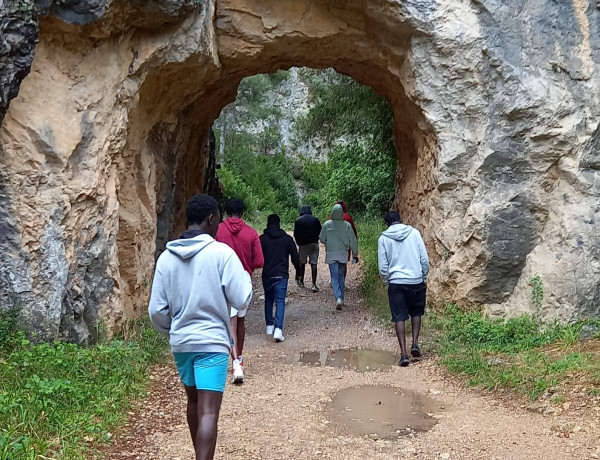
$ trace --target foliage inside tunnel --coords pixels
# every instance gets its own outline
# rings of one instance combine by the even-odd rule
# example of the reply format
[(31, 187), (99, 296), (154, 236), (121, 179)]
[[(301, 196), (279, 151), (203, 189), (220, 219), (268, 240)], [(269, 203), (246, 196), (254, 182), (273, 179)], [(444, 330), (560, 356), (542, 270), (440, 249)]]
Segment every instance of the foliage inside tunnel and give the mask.
[(293, 69), (268, 75), (260, 74), (244, 79), (239, 87), (237, 100), (225, 108), (214, 125), (218, 141), (219, 160), (222, 165), (219, 175), (226, 198), (236, 196), (245, 200), (250, 218), (260, 220), (274, 211), (282, 216), (284, 223), (291, 223), (297, 214), (299, 204), (310, 204), (319, 217), (326, 217), (334, 201), (343, 199), (354, 214), (379, 214), (388, 207), (393, 197), (397, 158), (393, 140), (392, 113), (386, 101), (369, 87), (361, 85), (354, 80), (331, 69), (319, 70), (305, 68)]

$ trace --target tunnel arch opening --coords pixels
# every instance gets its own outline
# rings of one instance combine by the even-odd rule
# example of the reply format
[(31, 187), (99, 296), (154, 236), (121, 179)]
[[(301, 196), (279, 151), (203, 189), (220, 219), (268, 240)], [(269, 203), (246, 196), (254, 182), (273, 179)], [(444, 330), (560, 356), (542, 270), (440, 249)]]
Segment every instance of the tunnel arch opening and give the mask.
[[(394, 140), (398, 157), (395, 205), (409, 222), (428, 232), (421, 224), (429, 210), (425, 205), (424, 195), (436, 194), (435, 176), (430, 172), (436, 165), (436, 135), (419, 103), (410, 66), (410, 36), (416, 32), (409, 27), (386, 35), (381, 31), (387, 28), (374, 18), (354, 24), (349, 32), (349, 23), (356, 22), (355, 12), (345, 9), (316, 7), (319, 11), (320, 31), (314, 36), (298, 32), (273, 34), (263, 25), (252, 29), (253, 15), (230, 8), (229, 2), (219, 2), (215, 11), (219, 66), (213, 72), (207, 62), (199, 63), (193, 55), (184, 62), (168, 63), (148, 73), (139, 91), (139, 105), (129, 123), (127, 149), (131, 160), (123, 172), (119, 194), (138, 196), (139, 200), (120, 200), (119, 248), (120, 260), (127, 261), (120, 267), (127, 316), (143, 311), (147, 296), (143, 287), (151, 280), (154, 254), (142, 248), (155, 243), (158, 229), (158, 244), (182, 229), (184, 202), (194, 194), (210, 190), (216, 191), (214, 180), (215, 161), (210, 149), (214, 146), (210, 128), (224, 107), (235, 99), (238, 87), (243, 78), (259, 74), (270, 74), (293, 67), (330, 68), (368, 86), (385, 98), (392, 109)], [(298, 13), (291, 8), (282, 8), (280, 24), (294, 22)], [(271, 16), (279, 6), (268, 2)], [(303, 27), (313, 27), (310, 21), (302, 20)], [(253, 3), (252, 8), (267, 8)], [(322, 30), (328, 31), (324, 38)]]

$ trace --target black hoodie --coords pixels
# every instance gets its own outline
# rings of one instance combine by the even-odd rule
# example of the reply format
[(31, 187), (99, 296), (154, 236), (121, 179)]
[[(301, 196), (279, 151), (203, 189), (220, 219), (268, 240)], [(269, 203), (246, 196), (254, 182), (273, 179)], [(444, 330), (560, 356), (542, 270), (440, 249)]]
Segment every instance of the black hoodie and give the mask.
[(289, 278), (289, 256), (292, 262), (297, 271), (300, 267), (300, 258), (294, 240), (284, 231), (281, 228), (272, 226), (265, 229), (263, 235), (260, 236), (260, 240), (264, 257), (264, 265), (261, 278), (265, 279), (277, 277)]
[(322, 227), (318, 218), (312, 215), (311, 207), (305, 204), (301, 209), (301, 216), (295, 221), (294, 230), (294, 238), (298, 246), (302, 246), (319, 242), (319, 237)]

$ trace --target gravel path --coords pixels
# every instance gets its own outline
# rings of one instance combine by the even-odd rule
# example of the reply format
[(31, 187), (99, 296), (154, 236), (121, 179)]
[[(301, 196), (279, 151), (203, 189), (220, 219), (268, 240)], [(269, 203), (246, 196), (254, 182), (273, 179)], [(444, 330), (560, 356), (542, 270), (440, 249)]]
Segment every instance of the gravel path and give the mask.
[[(221, 412), (216, 459), (231, 459), (537, 459), (550, 460), (600, 458), (599, 412), (596, 408), (583, 414), (573, 412), (546, 416), (528, 411), (509, 399), (500, 399), (465, 388), (440, 370), (432, 356), (404, 368), (393, 366), (381, 371), (360, 372), (344, 368), (305, 366), (296, 362), (300, 352), (360, 347), (397, 353), (397, 343), (394, 336), (380, 327), (360, 304), (357, 290), (359, 267), (349, 265), (349, 290), (345, 310), (336, 314), (325, 265), (319, 265), (320, 294), (290, 285), (284, 332), (286, 342), (276, 343), (265, 334), (259, 278), (255, 279), (256, 294), (247, 316), (247, 336), (244, 354), (247, 381), (242, 387), (228, 384)], [(137, 459), (190, 460), (194, 456), (185, 417), (185, 396), (173, 364), (154, 369), (150, 393), (130, 415), (128, 424), (106, 451), (107, 458), (127, 460)], [(329, 404), (338, 390), (359, 385), (393, 386), (404, 392), (414, 392), (431, 397), (435, 405), (432, 416), (439, 421), (429, 432), (405, 434), (394, 440), (384, 440), (375, 435), (357, 436), (337, 427), (330, 417)]]

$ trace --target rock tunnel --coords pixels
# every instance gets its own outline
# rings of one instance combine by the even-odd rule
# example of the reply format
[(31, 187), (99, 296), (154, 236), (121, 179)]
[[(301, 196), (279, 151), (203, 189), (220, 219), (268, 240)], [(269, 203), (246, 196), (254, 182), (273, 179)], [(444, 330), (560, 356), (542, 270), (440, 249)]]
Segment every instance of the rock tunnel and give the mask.
[[(600, 11), (586, 0), (520, 2), (521, 12), (495, 0), (461, 1), (325, 0), (85, 1), (38, 5), (39, 14), (26, 18), (40, 30), (22, 39), (11, 59), (22, 62), (26, 44), (30, 44), (31, 69), (9, 77), (12, 95), (0, 132), (0, 301), (3, 306), (20, 305), (32, 328), (45, 337), (62, 337), (81, 342), (94, 340), (101, 323), (111, 332), (145, 311), (152, 278), (156, 246), (182, 228), (184, 204), (191, 195), (217, 187), (209, 128), (224, 106), (234, 100), (239, 82), (247, 76), (298, 66), (335, 69), (382, 94), (392, 107), (398, 164), (395, 204), (407, 222), (422, 230), (433, 265), (429, 286), (433, 300), (450, 300), (471, 304), (485, 304), (491, 314), (503, 317), (527, 312), (545, 319), (569, 320), (600, 314), (600, 128), (599, 66), (600, 51)], [(543, 284), (543, 301), (532, 299), (531, 281), (536, 276)]]

